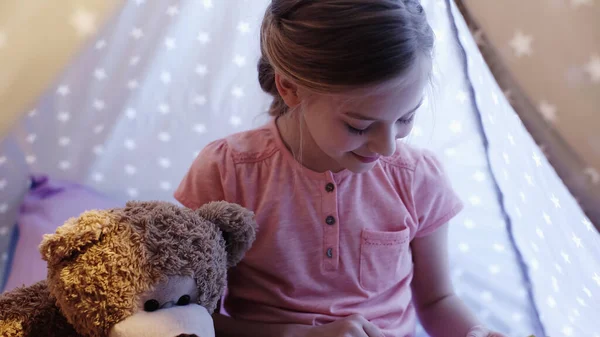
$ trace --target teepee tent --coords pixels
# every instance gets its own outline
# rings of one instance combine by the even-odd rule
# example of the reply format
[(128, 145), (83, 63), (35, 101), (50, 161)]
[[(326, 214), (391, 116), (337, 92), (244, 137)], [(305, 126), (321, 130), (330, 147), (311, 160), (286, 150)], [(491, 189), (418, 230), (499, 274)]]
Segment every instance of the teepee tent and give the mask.
[[(268, 119), (266, 112), (271, 100), (258, 86), (256, 66), (259, 56), (259, 28), (268, 0), (125, 0), (65, 0), (61, 2), (8, 0), (0, 2), (0, 139), (0, 278), (4, 291), (44, 278), (44, 267), (36, 250), (41, 236), (82, 210), (122, 203), (128, 199), (173, 201), (173, 191), (201, 149), (212, 140), (260, 125)], [(488, 326), (511, 336), (600, 336), (597, 318), (600, 314), (600, 234), (525, 126), (499, 85), (456, 3), (449, 0), (421, 0), (436, 35), (434, 66), (435, 89), (427, 98), (416, 118), (414, 130), (403, 142), (433, 150), (443, 163), (456, 190), (466, 204), (465, 210), (450, 223), (450, 258), (453, 282), (459, 295)]]

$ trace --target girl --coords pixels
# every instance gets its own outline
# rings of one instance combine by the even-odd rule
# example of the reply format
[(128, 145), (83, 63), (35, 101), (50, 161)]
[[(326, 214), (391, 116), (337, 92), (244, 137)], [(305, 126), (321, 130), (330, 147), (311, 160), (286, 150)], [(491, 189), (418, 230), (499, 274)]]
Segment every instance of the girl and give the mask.
[(214, 314), (217, 336), (336, 337), (391, 337), (414, 336), (417, 317), (431, 336), (456, 337), (503, 336), (485, 329), (453, 292), (448, 270), (447, 251), (447, 223), (463, 206), (452, 189), (439, 162), (430, 152), (416, 149), (396, 141), (409, 134), (432, 70), (433, 33), (417, 0), (273, 0), (266, 10), (261, 30), (261, 58), (258, 65), (260, 86), (274, 97), (270, 110), (273, 119), (265, 126), (209, 143), (194, 162), (175, 193), (175, 198), (187, 207), (196, 208), (209, 201), (224, 200), (237, 203), (255, 212), (259, 230), (255, 244), (238, 266), (230, 271), (224, 308), (229, 315)]

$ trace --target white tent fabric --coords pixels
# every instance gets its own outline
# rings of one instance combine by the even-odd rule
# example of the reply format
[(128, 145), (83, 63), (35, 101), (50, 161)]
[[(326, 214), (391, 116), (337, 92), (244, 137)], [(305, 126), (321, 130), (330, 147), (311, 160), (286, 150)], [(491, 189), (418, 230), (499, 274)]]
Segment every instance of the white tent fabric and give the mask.
[[(259, 90), (255, 65), (258, 59), (258, 29), (267, 0), (196, 1), (190, 0), (151, 1), (131, 0), (119, 9), (36, 101), (4, 139), (0, 152), (0, 250), (6, 258), (12, 229), (30, 172), (41, 173), (86, 184), (117, 199), (172, 200), (172, 193), (199, 150), (211, 140), (259, 125), (265, 121), (270, 98)], [(587, 220), (531, 139), (495, 83), (452, 1), (422, 0), (437, 37), (435, 68), (435, 89), (418, 115), (415, 128), (406, 142), (434, 150), (445, 164), (454, 186), (468, 206), (451, 224), (450, 251), (453, 279), (460, 296), (491, 327), (514, 336), (542, 335), (559, 336), (593, 336), (594, 320), (600, 309), (594, 275), (600, 272), (600, 239), (596, 232), (587, 232)], [(561, 254), (570, 255), (573, 263), (567, 264)], [(552, 252), (552, 247), (561, 247), (560, 253)], [(554, 199), (559, 199), (560, 207), (555, 207)], [(572, 234), (581, 241), (570, 240)]]

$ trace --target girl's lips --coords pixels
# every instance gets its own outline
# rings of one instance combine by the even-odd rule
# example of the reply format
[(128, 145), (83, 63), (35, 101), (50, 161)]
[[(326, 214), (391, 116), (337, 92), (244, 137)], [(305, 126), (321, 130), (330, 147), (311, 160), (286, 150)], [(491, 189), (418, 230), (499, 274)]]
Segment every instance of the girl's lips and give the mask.
[(369, 157), (365, 157), (357, 154), (353, 152), (351, 153), (360, 161), (364, 163), (371, 163), (379, 159), (379, 156)]

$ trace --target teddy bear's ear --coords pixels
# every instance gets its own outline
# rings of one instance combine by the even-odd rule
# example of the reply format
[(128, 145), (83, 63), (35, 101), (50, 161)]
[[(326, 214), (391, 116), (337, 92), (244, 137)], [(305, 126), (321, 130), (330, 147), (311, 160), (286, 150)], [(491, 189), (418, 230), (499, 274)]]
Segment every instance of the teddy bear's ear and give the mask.
[(217, 201), (208, 203), (200, 207), (196, 212), (202, 217), (218, 226), (222, 232), (227, 244), (228, 261), (228, 268), (235, 266), (242, 259), (244, 255), (254, 242), (256, 235), (256, 224), (254, 218), (254, 213), (239, 205), (223, 201)]
[(102, 236), (115, 224), (115, 217), (110, 212), (93, 210), (84, 212), (78, 217), (67, 220), (64, 224), (57, 228), (55, 234), (45, 234), (39, 248), (43, 260), (47, 261), (49, 265), (54, 265), (71, 258), (84, 251), (92, 245), (101, 240)]

